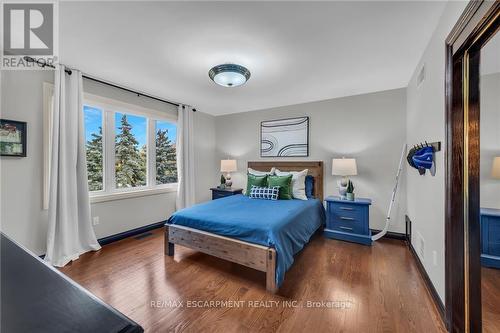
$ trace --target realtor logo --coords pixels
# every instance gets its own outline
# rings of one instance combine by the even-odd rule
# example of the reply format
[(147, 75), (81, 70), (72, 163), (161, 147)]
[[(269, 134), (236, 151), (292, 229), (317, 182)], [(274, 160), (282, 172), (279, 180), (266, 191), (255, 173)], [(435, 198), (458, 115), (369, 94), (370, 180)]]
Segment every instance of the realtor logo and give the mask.
[(11, 3), (3, 5), (3, 42), (4, 47), (3, 56), (50, 56), (54, 55), (54, 5), (51, 3)]

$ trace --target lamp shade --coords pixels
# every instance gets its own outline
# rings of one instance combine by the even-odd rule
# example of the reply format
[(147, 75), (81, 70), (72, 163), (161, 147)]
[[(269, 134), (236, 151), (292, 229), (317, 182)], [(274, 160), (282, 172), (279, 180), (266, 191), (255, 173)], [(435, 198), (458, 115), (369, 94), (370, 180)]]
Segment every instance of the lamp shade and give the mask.
[(500, 157), (495, 157), (493, 161), (492, 171), (491, 176), (492, 174), (492, 178), (496, 179), (500, 179)]
[(237, 171), (237, 165), (236, 160), (221, 160), (221, 164), (220, 171), (223, 172), (232, 172)]
[(340, 159), (332, 159), (332, 175), (345, 176), (357, 175), (357, 169), (356, 160), (351, 158), (344, 158)]

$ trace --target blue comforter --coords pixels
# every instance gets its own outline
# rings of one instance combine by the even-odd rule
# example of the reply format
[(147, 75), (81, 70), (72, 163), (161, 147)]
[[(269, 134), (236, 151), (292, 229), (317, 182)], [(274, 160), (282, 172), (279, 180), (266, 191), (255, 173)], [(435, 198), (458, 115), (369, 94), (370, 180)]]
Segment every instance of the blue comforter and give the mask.
[(323, 206), (319, 199), (299, 200), (279, 200), (275, 201), (256, 199), (251, 199), (243, 195), (235, 195), (200, 204), (178, 211), (171, 216), (167, 223), (189, 227), (228, 237), (275, 248), (277, 253), (277, 261), (276, 280), (278, 287), (283, 283), (285, 273), (294, 262), (293, 256), (302, 249), (316, 230), (324, 223), (325, 215)]

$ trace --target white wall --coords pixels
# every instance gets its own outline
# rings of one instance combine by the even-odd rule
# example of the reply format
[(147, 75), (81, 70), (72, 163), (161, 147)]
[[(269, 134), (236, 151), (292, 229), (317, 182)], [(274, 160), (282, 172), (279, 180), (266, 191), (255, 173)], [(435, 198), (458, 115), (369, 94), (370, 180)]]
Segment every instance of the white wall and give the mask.
[[(445, 71), (445, 39), (458, 19), (468, 2), (448, 2), (437, 27), (408, 85), (407, 92), (407, 132), (406, 141), (410, 145), (425, 141), (441, 141), (444, 149), (445, 129), (445, 97), (444, 93)], [(419, 251), (418, 233), (425, 240), (424, 255), (420, 257), (424, 266), (440, 297), (444, 302), (445, 278), (444, 251), (445, 192), (444, 161), (445, 151), (436, 153), (437, 172), (435, 177), (431, 177), (428, 173), (424, 176), (420, 176), (416, 170), (408, 168), (407, 177), (407, 201), (408, 215), (412, 221), (412, 242), (418, 253)], [(425, 64), (425, 80), (418, 88), (416, 80), (418, 73)], [(433, 262), (433, 251), (436, 251), (437, 261), (435, 266)]]
[[(401, 152), (405, 138), (406, 114), (406, 89), (397, 89), (375, 93), (334, 99), (322, 101), (216, 117), (216, 145), (219, 158), (235, 158), (238, 162), (238, 172), (233, 175), (233, 186), (245, 188), (247, 161), (260, 160), (260, 121), (301, 116), (310, 116), (310, 156), (306, 158), (292, 158), (292, 160), (324, 160), (325, 184), (325, 195), (335, 195), (339, 193), (335, 183), (338, 178), (331, 176), (331, 161), (333, 157), (356, 157), (359, 175), (352, 177), (355, 187), (355, 192), (358, 197), (368, 197), (374, 201), (371, 208), (370, 228), (383, 229), (386, 212), (390, 199)], [(405, 232), (404, 217), (406, 209), (405, 186), (405, 177), (403, 177), (397, 203), (394, 209), (392, 231)], [(267, 161), (273, 159), (261, 159)], [(275, 159), (282, 160), (287, 158)]]
[[(1, 117), (28, 122), (27, 158), (0, 157), (1, 177), (1, 206), (0, 229), (39, 255), (45, 253), (46, 244), (47, 212), (42, 209), (43, 183), (43, 104), (42, 82), (53, 82), (53, 71), (2, 71), (1, 88)], [(92, 204), (92, 216), (99, 216), (100, 224), (95, 227), (96, 235), (100, 238), (161, 221), (166, 220), (175, 209), (175, 192), (142, 197), (98, 203)], [(198, 202), (210, 199), (209, 185), (217, 180), (216, 162), (214, 158), (215, 148), (215, 117), (199, 112), (195, 112), (195, 144), (196, 156), (201, 162), (197, 163), (196, 172), (197, 183), (196, 198)], [(105, 86), (85, 81), (85, 91), (96, 94), (151, 108), (159, 109), (169, 113), (176, 113), (175, 108), (161, 103), (142, 98)]]
[[(495, 156), (500, 156), (500, 73), (481, 76), (480, 91), (480, 154), (481, 158), (480, 171), (480, 195), (481, 207), (500, 209), (500, 180), (494, 179), (491, 176), (492, 163)], [(494, 38), (500, 38), (498, 35)]]

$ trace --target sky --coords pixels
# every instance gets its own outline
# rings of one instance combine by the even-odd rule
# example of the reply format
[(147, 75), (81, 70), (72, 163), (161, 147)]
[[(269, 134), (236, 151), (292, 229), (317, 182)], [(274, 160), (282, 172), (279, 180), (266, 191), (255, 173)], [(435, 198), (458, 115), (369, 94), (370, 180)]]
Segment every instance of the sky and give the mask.
[(92, 139), (91, 133), (98, 133), (99, 131), (99, 127), (101, 126), (102, 122), (102, 114), (100, 110), (95, 108), (87, 107), (89, 106), (84, 106), (84, 110), (85, 126), (86, 141), (88, 141)]
[[(147, 143), (147, 119), (144, 117), (127, 114), (127, 122), (132, 126), (131, 132), (139, 143), (139, 147), (141, 147)], [(120, 130), (121, 124), (121, 120), (124, 114), (116, 112), (115, 115), (115, 133), (118, 134)]]
[[(102, 127), (102, 111), (97, 108), (86, 106), (84, 106), (85, 127), (86, 141), (88, 141), (92, 139), (91, 133), (98, 133), (100, 125)], [(139, 147), (147, 143), (147, 122), (145, 117), (127, 114), (127, 120), (132, 127), (131, 131), (139, 143)], [(168, 137), (172, 142), (176, 142), (176, 126), (175, 124), (163, 121), (156, 121), (156, 131), (159, 129), (168, 130)], [(115, 112), (115, 131), (118, 132), (121, 125), (121, 120), (123, 113)]]
[(157, 121), (156, 124), (156, 131), (158, 131), (160, 129), (164, 130), (167, 129), (168, 131), (168, 138), (169, 138), (171, 142), (175, 143), (176, 141), (176, 124), (171, 123), (162, 121)]

